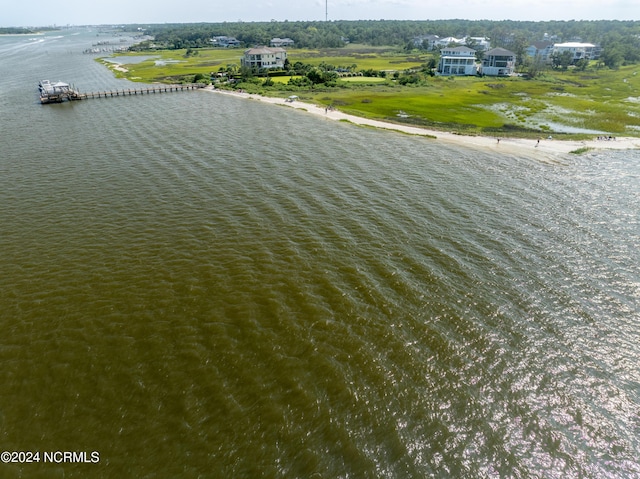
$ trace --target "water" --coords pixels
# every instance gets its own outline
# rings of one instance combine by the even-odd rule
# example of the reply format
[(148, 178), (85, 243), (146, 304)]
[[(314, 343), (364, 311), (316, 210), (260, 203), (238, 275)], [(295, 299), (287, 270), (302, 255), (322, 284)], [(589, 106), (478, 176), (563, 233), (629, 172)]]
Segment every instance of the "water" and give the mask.
[(408, 477), (619, 478), (640, 477), (640, 234), (640, 152), (608, 152), (540, 158), (491, 155), (430, 140), (332, 122), (296, 111), (202, 91), (107, 99), (41, 106), (35, 90), (39, 79), (68, 81), (85, 91), (130, 87), (82, 52), (95, 40), (94, 32), (65, 32), (36, 37), (0, 37), (0, 123), (0, 451), (86, 452), (89, 463), (54, 462), (0, 464), (1, 477), (353, 477)]

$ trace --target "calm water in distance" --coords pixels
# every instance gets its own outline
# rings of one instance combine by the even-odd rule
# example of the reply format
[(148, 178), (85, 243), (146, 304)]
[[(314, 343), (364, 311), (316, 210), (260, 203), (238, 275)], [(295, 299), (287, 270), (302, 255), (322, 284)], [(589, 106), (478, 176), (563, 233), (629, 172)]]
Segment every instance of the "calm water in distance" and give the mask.
[(1, 477), (50, 478), (256, 478), (640, 478), (640, 152), (600, 152), (552, 159), (521, 158), (442, 145), (436, 141), (326, 121), (301, 112), (206, 92), (189, 92), (88, 101), (41, 106), (35, 89), (39, 80), (66, 81), (85, 91), (130, 87), (82, 51), (106, 36), (85, 30), (0, 38), (0, 451), (98, 451), (98, 463), (0, 463)]

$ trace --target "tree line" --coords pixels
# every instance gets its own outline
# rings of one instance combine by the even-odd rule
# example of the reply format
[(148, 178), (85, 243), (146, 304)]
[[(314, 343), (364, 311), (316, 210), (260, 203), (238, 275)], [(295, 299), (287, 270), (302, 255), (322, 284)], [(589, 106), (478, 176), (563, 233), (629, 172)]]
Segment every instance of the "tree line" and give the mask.
[(36, 32), (32, 30), (27, 28), (21, 27), (1, 27), (0, 30), (0, 34), (10, 34), (14, 35), (17, 34), (32, 34)]
[(349, 42), (374, 46), (393, 46), (409, 50), (425, 48), (424, 45), (414, 45), (414, 38), (421, 35), (434, 34), (443, 37), (490, 37), (492, 47), (502, 47), (511, 50), (520, 58), (524, 58), (524, 50), (534, 42), (549, 38), (556, 42), (579, 41), (600, 44), (607, 66), (617, 66), (640, 62), (640, 22), (608, 20), (590, 21), (556, 21), (534, 22), (522, 21), (458, 20), (405, 21), (397, 20), (358, 21), (302, 22), (255, 22), (168, 24), (136, 25), (154, 38), (153, 42), (146, 42), (136, 46), (137, 49), (146, 49), (152, 44), (169, 49), (200, 48), (211, 46), (210, 40), (215, 36), (235, 37), (244, 48), (259, 45), (268, 45), (273, 37), (292, 38), (297, 48), (341, 48)]

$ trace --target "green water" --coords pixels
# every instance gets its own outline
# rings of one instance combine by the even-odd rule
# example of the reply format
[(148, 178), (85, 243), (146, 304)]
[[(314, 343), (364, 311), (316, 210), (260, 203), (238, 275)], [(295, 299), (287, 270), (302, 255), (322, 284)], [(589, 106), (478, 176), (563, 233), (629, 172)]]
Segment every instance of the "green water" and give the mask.
[[(0, 231), (0, 451), (40, 451), (40, 462), (0, 464), (0, 477), (208, 477), (392, 478), (435, 477), (611, 478), (640, 477), (639, 303), (640, 299), (639, 152), (600, 153), (544, 159), (492, 156), (423, 139), (325, 121), (300, 112), (202, 91), (41, 106), (37, 103), (36, 84), (41, 79), (68, 81), (85, 91), (129, 86), (82, 52), (94, 39), (94, 32), (64, 32), (40, 38), (1, 37)], [(84, 452), (88, 461), (56, 461), (52, 451)]]

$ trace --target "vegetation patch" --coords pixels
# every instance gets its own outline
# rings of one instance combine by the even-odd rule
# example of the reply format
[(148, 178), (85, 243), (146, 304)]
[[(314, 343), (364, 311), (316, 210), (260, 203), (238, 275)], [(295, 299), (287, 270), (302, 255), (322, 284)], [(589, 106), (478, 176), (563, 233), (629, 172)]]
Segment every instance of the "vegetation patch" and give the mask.
[(375, 77), (355, 76), (353, 77), (344, 77), (340, 78), (341, 82), (349, 83), (372, 84), (376, 84), (385, 83), (387, 79), (380, 77)]
[(568, 152), (571, 154), (578, 155), (583, 154), (587, 152), (592, 150), (592, 148), (588, 147), (584, 147)]

